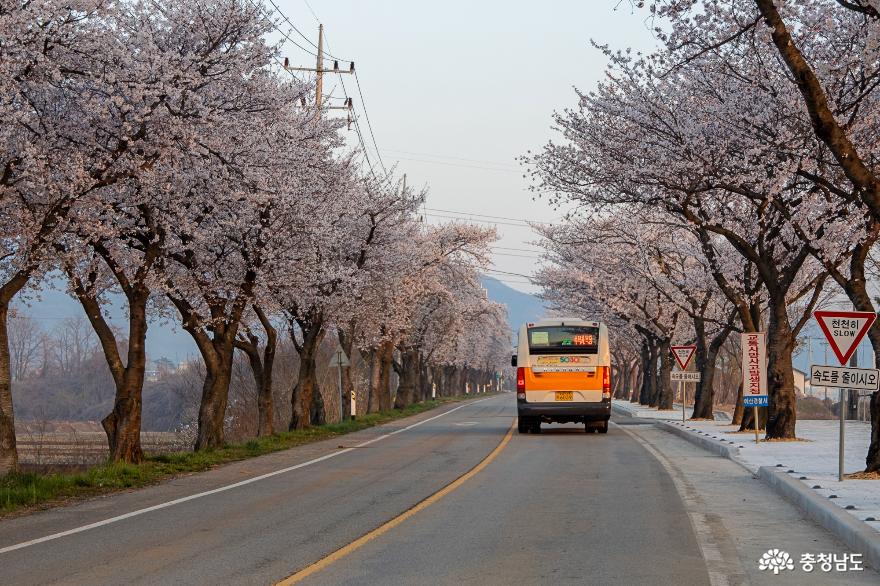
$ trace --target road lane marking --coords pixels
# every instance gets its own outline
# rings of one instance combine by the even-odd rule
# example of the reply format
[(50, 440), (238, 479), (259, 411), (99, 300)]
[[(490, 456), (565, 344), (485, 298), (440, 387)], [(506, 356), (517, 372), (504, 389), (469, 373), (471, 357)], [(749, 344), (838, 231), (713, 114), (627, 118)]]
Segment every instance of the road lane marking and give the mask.
[(509, 443), (516, 425), (516, 417), (504, 437), (491, 453), (470, 470), (452, 482), (407, 510), (366, 534), (279, 582), (275, 586), (287, 586), (295, 584), (329, 566), (335, 562), (347, 556), (376, 538), (396, 527), (406, 520), (440, 500), (461, 486), (488, 466)]
[(1, 548), (0, 555), (35, 545), (108, 525), (131, 518), (208, 496), (220, 493), (293, 471), (313, 465), (380, 441), (412, 429), (445, 416), (467, 406), (488, 400), (495, 397), (471, 401), (432, 417), (372, 439), (351, 447), (336, 451), (308, 461), (221, 487), (169, 501), (64, 531)]
[(615, 425), (637, 442), (653, 456), (666, 471), (675, 486), (690, 521), (697, 542), (706, 566), (711, 586), (729, 586), (731, 582), (730, 577), (735, 577), (735, 583), (747, 583), (747, 577), (738, 558), (725, 559), (715, 537), (712, 532), (711, 525), (707, 517), (703, 512), (696, 510), (699, 498), (696, 489), (691, 486), (682, 473), (666, 456), (657, 449), (646, 439), (632, 431), (615, 424)]

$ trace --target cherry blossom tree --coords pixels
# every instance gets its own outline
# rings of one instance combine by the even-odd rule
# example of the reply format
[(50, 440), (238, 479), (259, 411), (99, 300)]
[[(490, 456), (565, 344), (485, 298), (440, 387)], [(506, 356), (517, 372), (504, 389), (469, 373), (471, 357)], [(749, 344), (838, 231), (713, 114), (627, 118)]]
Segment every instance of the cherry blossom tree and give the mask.
[[(707, 56), (693, 57), (684, 64), (668, 52), (636, 58), (623, 54), (613, 55), (609, 78), (592, 94), (581, 95), (580, 108), (555, 117), (570, 143), (562, 145), (549, 144), (543, 153), (532, 158), (542, 189), (555, 191), (592, 208), (635, 206), (645, 213), (657, 208), (680, 218), (698, 230), (725, 239), (736, 253), (754, 266), (768, 299), (768, 338), (771, 404), (768, 437), (793, 437), (796, 414), (791, 358), (797, 333), (802, 329), (820, 296), (827, 273), (811, 258), (810, 249), (792, 231), (786, 217), (796, 208), (817, 210), (820, 221), (839, 212), (822, 204), (823, 198), (798, 172), (799, 168), (814, 168), (822, 150), (799, 122), (793, 102), (779, 99), (763, 82), (784, 76), (752, 46), (738, 53), (739, 62), (718, 64)], [(793, 323), (789, 322), (788, 304), (806, 295), (809, 300)]]
[[(828, 152), (824, 173), (808, 168), (800, 172), (840, 208), (850, 208), (843, 213), (850, 227), (860, 231), (842, 271), (831, 238), (813, 239), (814, 253), (859, 311), (875, 311), (874, 306), (866, 293), (864, 264), (868, 252), (876, 239), (876, 223), (880, 215), (880, 183), (877, 176), (877, 125), (872, 114), (877, 106), (876, 82), (880, 73), (877, 56), (880, 25), (876, 2), (856, 0), (817, 0), (809, 2), (782, 3), (771, 0), (744, 0), (725, 4), (691, 3), (672, 1), (654, 3), (654, 11), (669, 19), (673, 25), (669, 41), (678, 47), (679, 62), (685, 62), (710, 53), (717, 61), (730, 62), (744, 43), (775, 49), (788, 75), (771, 85), (779, 95), (797, 100), (802, 107), (802, 117)], [(867, 471), (880, 470), (880, 393), (872, 396), (872, 438), (866, 461)], [(875, 352), (880, 348), (880, 329), (875, 325), (868, 334)], [(811, 237), (812, 230), (806, 228), (800, 234)], [(839, 238), (845, 243), (853, 242), (848, 238)]]
[(4, 121), (0, 128), (4, 149), (0, 157), (0, 220), (3, 234), (2, 279), (0, 286), (0, 474), (17, 468), (9, 372), (6, 321), (10, 302), (21, 289), (51, 263), (58, 235), (68, 224), (75, 207), (93, 205), (105, 188), (130, 178), (155, 161), (159, 154), (145, 134), (146, 121), (158, 115), (159, 100), (149, 103), (125, 120), (120, 116), (118, 88), (115, 77), (121, 66), (132, 61), (110, 25), (118, 14), (115, 3), (84, 0), (65, 2), (50, 0), (42, 2), (3, 2), (0, 7), (0, 116)]

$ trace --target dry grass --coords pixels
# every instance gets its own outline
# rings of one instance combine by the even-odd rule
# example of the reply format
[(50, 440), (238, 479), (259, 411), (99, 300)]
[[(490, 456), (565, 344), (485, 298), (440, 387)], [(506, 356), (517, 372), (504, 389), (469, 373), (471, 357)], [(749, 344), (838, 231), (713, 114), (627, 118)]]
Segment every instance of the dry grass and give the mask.
[(880, 480), (880, 472), (865, 472), (860, 472), (845, 474), (843, 478), (850, 480)]
[[(740, 431), (740, 430), (725, 432), (726, 434), (737, 435), (745, 435), (743, 434), (751, 435), (755, 435), (755, 431), (752, 429), (748, 429), (750, 430)], [(759, 429), (758, 432), (760, 434), (766, 434), (766, 429)]]

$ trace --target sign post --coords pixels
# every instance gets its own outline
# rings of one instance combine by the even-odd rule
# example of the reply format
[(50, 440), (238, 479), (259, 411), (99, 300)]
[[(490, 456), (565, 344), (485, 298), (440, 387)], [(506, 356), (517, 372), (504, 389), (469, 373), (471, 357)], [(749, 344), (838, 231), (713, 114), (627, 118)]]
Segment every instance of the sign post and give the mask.
[(838, 481), (844, 480), (845, 429), (845, 400), (848, 389), (877, 390), (878, 374), (877, 369), (867, 369), (845, 368), (847, 362), (855, 352), (859, 344), (873, 324), (876, 319), (876, 314), (871, 312), (814, 311), (814, 316), (842, 368), (811, 365), (811, 387), (815, 377), (828, 386), (839, 388), (839, 452)]
[[(342, 368), (349, 366), (350, 363), (348, 358), (340, 344), (338, 344), (331, 361), (330, 368), (337, 368), (338, 376), (339, 406), (340, 422), (344, 421), (344, 396), (342, 378)], [(352, 416), (354, 416), (354, 399), (352, 396)]]
[[(686, 345), (684, 346), (672, 346), (671, 351), (676, 361), (681, 369), (680, 373), (672, 373), (670, 379), (679, 381), (679, 389), (681, 393), (682, 409), (682, 422), (686, 422), (686, 381), (693, 380), (699, 381), (699, 373), (686, 373), (684, 372), (689, 364), (696, 350), (696, 345)], [(684, 377), (680, 375), (691, 375), (691, 377)], [(697, 375), (696, 379), (693, 378), (693, 374)]]
[(759, 444), (759, 414), (758, 407), (769, 407), (769, 401), (767, 381), (766, 350), (766, 332), (751, 332), (741, 334), (743, 388), (743, 404), (745, 409), (751, 405), (754, 409), (753, 415), (755, 432), (755, 443)]

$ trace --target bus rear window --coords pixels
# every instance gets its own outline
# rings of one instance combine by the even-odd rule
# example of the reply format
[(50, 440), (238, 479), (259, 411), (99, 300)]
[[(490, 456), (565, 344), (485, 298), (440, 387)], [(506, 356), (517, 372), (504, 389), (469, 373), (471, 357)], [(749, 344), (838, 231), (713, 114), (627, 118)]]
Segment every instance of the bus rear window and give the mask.
[(530, 354), (596, 354), (598, 350), (599, 329), (595, 327), (581, 326), (545, 326), (528, 328), (528, 337)]

